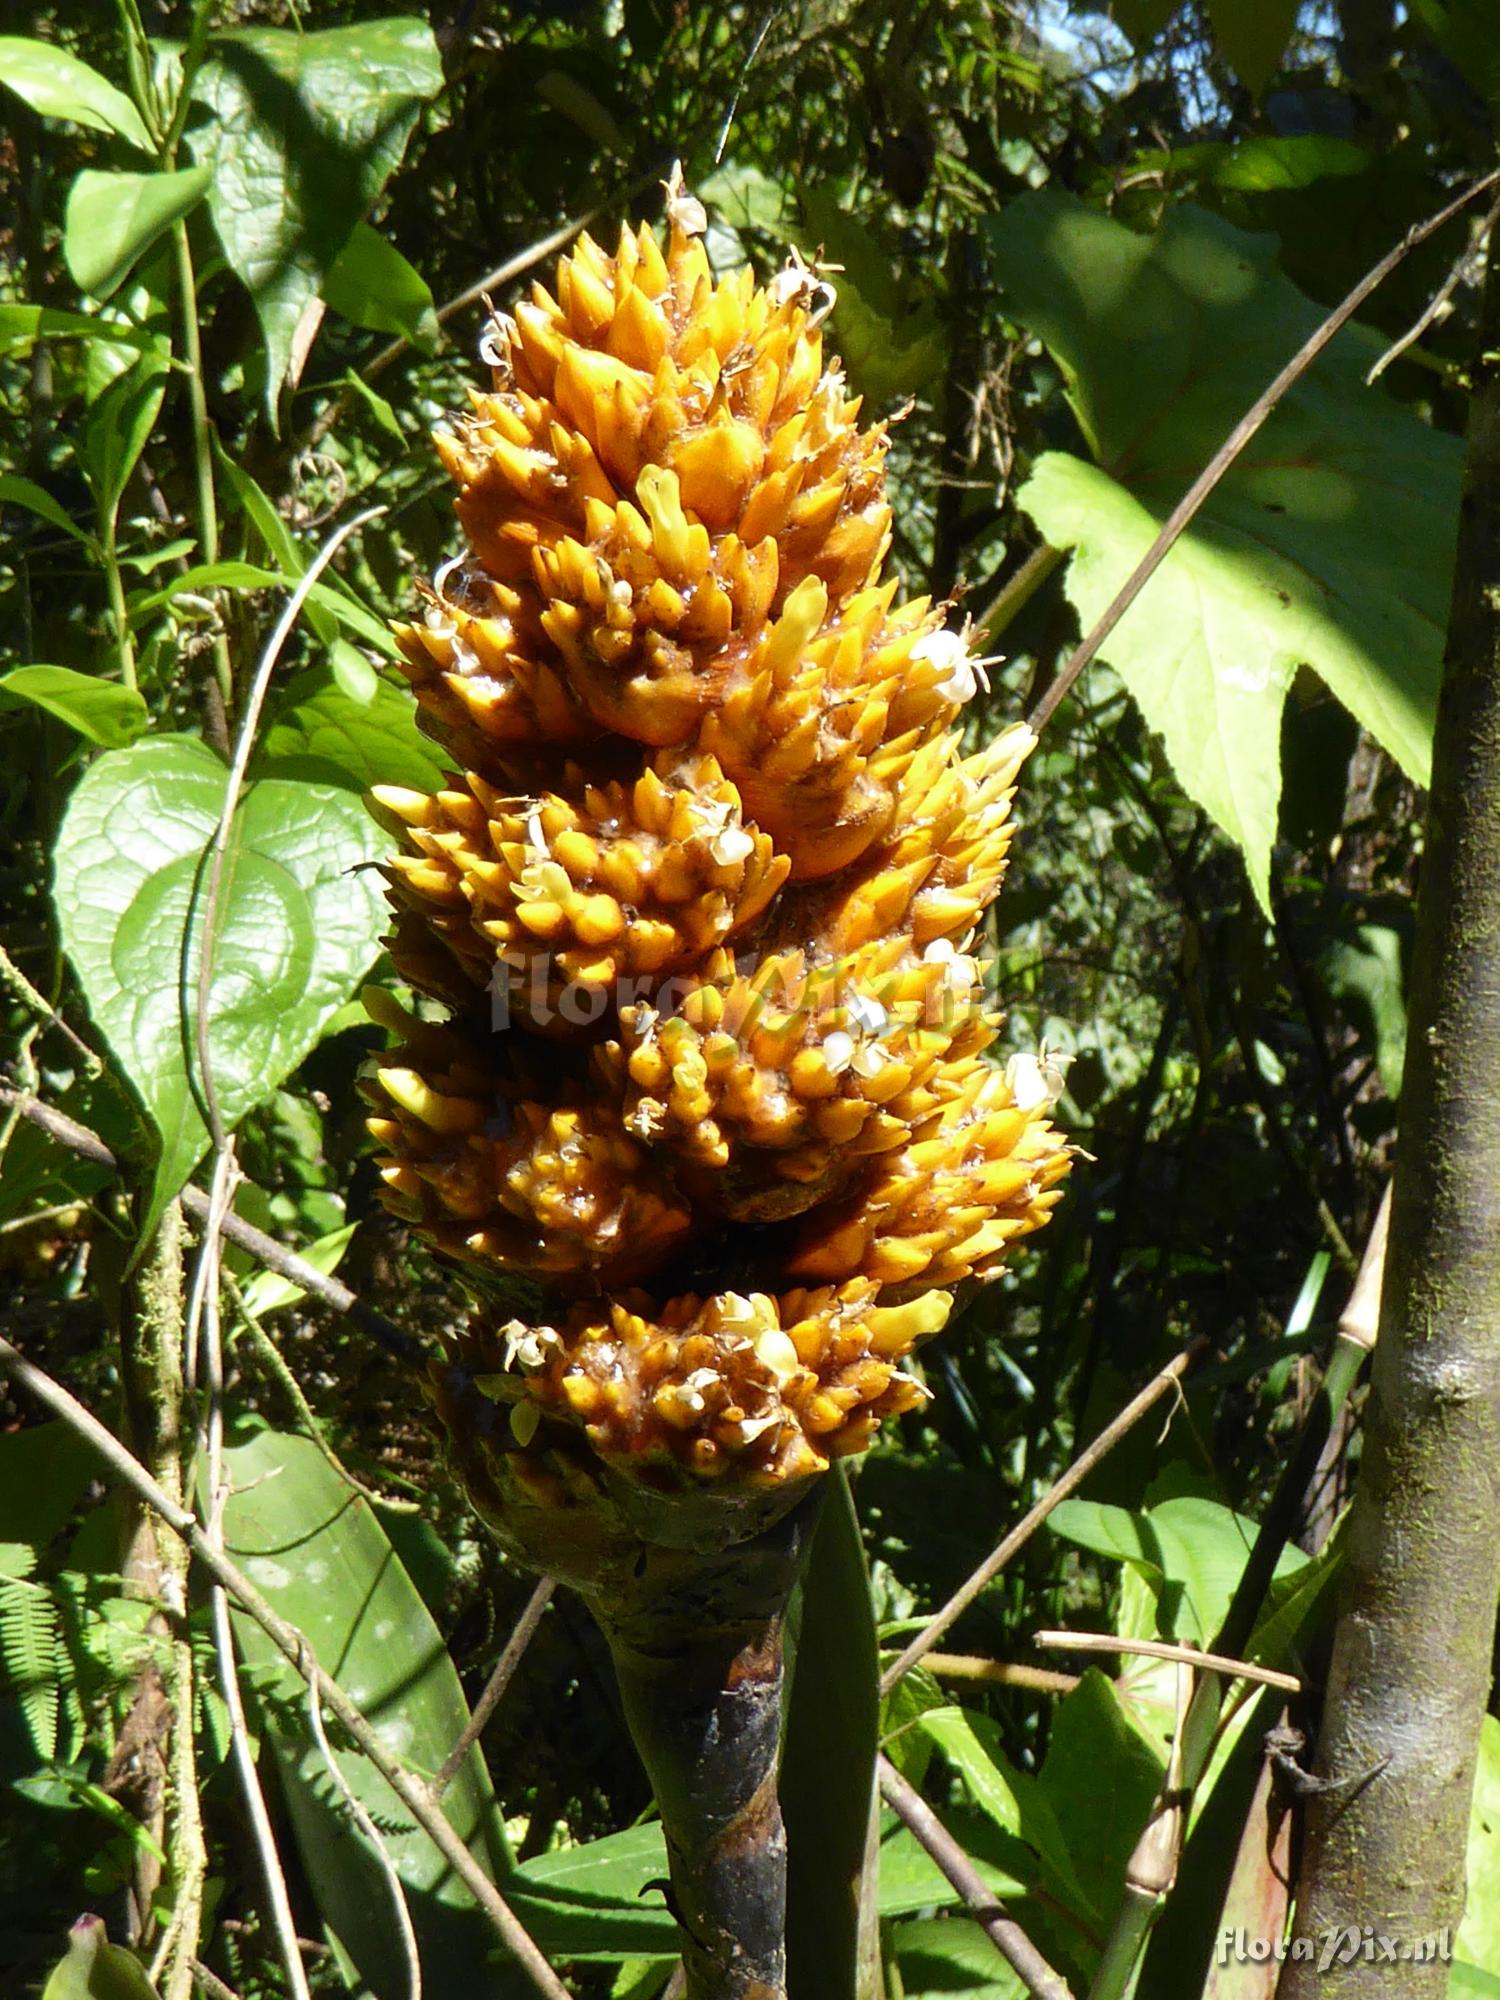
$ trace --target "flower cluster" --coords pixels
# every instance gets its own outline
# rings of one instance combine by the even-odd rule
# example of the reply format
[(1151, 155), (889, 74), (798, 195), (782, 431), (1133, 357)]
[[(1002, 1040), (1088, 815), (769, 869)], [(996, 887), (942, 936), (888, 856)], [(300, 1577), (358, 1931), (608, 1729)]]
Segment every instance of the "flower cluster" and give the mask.
[[(994, 1272), (1011, 1243), (1045, 1222), (1069, 1162), (1036, 1067), (997, 1066), (975, 937), (1004, 870), (1015, 776), (1034, 739), (1019, 725), (963, 756), (962, 711), (983, 670), (937, 608), (880, 578), (890, 541), (883, 426), (860, 429), (858, 403), (821, 350), (828, 287), (797, 261), (768, 287), (710, 271), (698, 205), (673, 185), (665, 250), (647, 228), (623, 232), (612, 255), (587, 237), (486, 338), (493, 383), (440, 441), (466, 549), (433, 580), (421, 621), (397, 635), (425, 723), (455, 772), (436, 794), (384, 787), (374, 797), (403, 850), (391, 862), (396, 967), (441, 1020), (375, 1002), (395, 1044), (370, 1084), (388, 1204), (471, 1274), (480, 1302), (459, 1357), (491, 1414), (482, 1456), (505, 1489), (562, 1503), (581, 1448), (639, 1487), (783, 1488), (867, 1443), (876, 1424), (924, 1394), (901, 1362), (945, 1321), (956, 1284)], [(533, 1279), (551, 1304), (533, 1320), (505, 1319), (491, 1278)]]

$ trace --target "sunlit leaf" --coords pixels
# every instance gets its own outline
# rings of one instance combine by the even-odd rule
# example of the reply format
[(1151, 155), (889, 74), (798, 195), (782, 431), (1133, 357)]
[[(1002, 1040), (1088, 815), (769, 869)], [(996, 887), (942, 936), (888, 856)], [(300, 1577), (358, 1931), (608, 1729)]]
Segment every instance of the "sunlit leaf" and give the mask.
[(442, 71), (430, 26), (424, 20), (400, 16), (312, 32), (257, 27), (220, 38), (192, 84), (193, 94), (213, 116), (188, 135), (197, 160), (214, 168), (210, 208), (227, 258), (252, 295), (268, 352), (268, 398), (273, 410), (303, 312), (400, 158), (421, 105), (442, 87)]
[[(91, 1012), (161, 1136), (153, 1208), (179, 1190), (209, 1139), (196, 1088), (196, 999), (205, 892), (198, 879), (225, 797), (225, 768), (203, 744), (187, 737), (157, 737), (101, 756), (86, 773), (70, 801), (58, 842), (54, 894), (61, 932)], [(271, 1093), (311, 1048), (374, 959), (386, 917), (379, 879), (368, 865), (384, 850), (384, 837), (348, 790), (309, 782), (265, 779), (248, 787), (237, 815), (223, 878), (209, 991), (208, 1045), (221, 1112), (230, 1127)]]
[(0, 81), (43, 118), (63, 119), (91, 129), (114, 133), (143, 150), (152, 150), (152, 142), (133, 100), (66, 48), (27, 37), (0, 35)]
[(83, 170), (74, 181), (66, 205), (62, 250), (69, 270), (80, 289), (102, 300), (115, 290), (148, 247), (171, 226), (191, 212), (207, 193), (211, 176), (206, 167), (147, 174)]
[(31, 702), (57, 717), (94, 744), (108, 748), (124, 746), (145, 732), (150, 714), (138, 690), (63, 666), (38, 664), (15, 668), (0, 677), (0, 686), (10, 696)]
[(421, 275), (393, 245), (365, 222), (358, 223), (325, 275), (321, 292), (328, 306), (354, 324), (375, 331), (404, 336), (424, 351), (432, 351), (440, 336), (430, 289)]

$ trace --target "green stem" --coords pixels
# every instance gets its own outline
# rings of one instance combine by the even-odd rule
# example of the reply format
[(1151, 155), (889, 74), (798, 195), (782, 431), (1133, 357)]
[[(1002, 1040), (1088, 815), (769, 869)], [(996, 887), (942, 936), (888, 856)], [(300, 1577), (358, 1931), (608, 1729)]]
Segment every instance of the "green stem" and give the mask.
[(137, 688), (137, 667), (117, 549), (117, 520), (112, 510), (100, 523), (100, 545), (105, 570), (112, 622), (115, 628), (122, 680), (125, 686), (133, 690)]
[[(182, 337), (186, 361), (197, 502), (197, 516), (201, 561), (212, 564), (218, 560), (220, 542), (218, 513), (213, 470), (212, 433), (206, 398), (195, 276), (186, 224), (178, 221), (173, 230), (179, 293), (183, 320)], [(232, 707), (233, 677), (227, 637), (221, 628), (214, 634), (214, 673), (226, 715)]]
[(1044, 543), (1033, 549), (1010, 578), (1001, 587), (977, 622), (979, 631), (986, 643), (996, 639), (1023, 608), (1064, 558), (1064, 552)]

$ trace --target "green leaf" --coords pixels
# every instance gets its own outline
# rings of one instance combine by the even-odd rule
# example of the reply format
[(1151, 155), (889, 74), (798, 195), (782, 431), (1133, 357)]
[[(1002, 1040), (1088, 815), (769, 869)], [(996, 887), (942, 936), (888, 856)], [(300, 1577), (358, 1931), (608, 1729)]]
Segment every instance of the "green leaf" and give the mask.
[(68, 1954), (53, 1970), (42, 1993), (42, 2000), (157, 2000), (157, 1993), (139, 1962), (128, 1950), (108, 1942), (104, 1921), (96, 1916), (82, 1916), (70, 1929)]
[[(180, 1188), (207, 1145), (207, 1129), (189, 1078), (187, 1051), (196, 1051), (196, 994), (205, 889), (198, 878), (222, 808), (226, 770), (212, 752), (192, 738), (151, 738), (97, 759), (72, 796), (58, 841), (54, 893), (63, 940), (94, 1018), (156, 1126), (162, 1143), (153, 1191), (153, 1213)], [(224, 874), (209, 995), (208, 1042), (221, 1111), (230, 1127), (267, 1096), (311, 1049), (376, 955), (385, 917), (378, 878), (367, 865), (384, 851), (384, 837), (347, 790), (304, 782), (264, 779), (247, 787), (236, 818)]]
[(197, 159), (215, 170), (210, 205), (227, 260), (251, 292), (268, 351), (267, 398), (272, 410), (288, 369), (295, 332), (303, 312), (400, 159), (421, 104), (441, 90), (442, 71), (431, 28), (416, 18), (394, 17), (311, 33), (256, 28), (221, 38), (192, 83), (193, 95), (213, 113), (211, 121), (188, 135)]
[(93, 743), (109, 749), (126, 745), (145, 732), (150, 717), (145, 703), (137, 690), (62, 666), (38, 664), (15, 668), (0, 678), (0, 688), (53, 714)]
[(1109, 0), (1108, 11), (1122, 31), (1138, 49), (1147, 44), (1160, 33), (1177, 9), (1180, 0)]
[(390, 402), (375, 391), (354, 369), (349, 368), (341, 379), (344, 386), (362, 403), (379, 426), (403, 446), (407, 441), (394, 409)]
[(1467, 1848), (1467, 1898), (1465, 1915), (1456, 1940), (1456, 1950), (1464, 1960), (1482, 1972), (1500, 1979), (1500, 1719), (1486, 1714), (1482, 1726)]
[(869, 1968), (860, 1961), (877, 1947), (873, 1908), (865, 1907), (875, 1885), (864, 1880), (872, 1830), (879, 1715), (879, 1654), (869, 1582), (859, 1523), (846, 1471), (836, 1466), (796, 1606), (794, 1666), (779, 1784), (789, 1855), (787, 1930), (788, 1977), (791, 1990), (818, 1994), (821, 2000), (855, 2000), (870, 1989)]
[(153, 344), (157, 336), (121, 326), (111, 319), (28, 303), (0, 303), (0, 355), (24, 351), (40, 339), (61, 339), (82, 338), (90, 341), (120, 344), (133, 348)]
[(62, 506), (39, 484), (19, 475), (0, 473), (0, 506), (10, 505), (21, 507), (65, 532), (88, 547), (94, 548), (93, 537), (75, 523)]
[[(1206, 1645), (1213, 1639), (1246, 1563), (1257, 1532), (1255, 1523), (1213, 1500), (1185, 1494), (1139, 1512), (1076, 1498), (1064, 1501), (1049, 1518), (1049, 1527), (1058, 1534), (1096, 1552), (1124, 1560), (1146, 1577), (1157, 1594), (1158, 1636)], [(1306, 1566), (1309, 1559), (1293, 1547), (1283, 1550), (1274, 1575), (1289, 1577)]]
[[(278, 508), (253, 477), (215, 440), (215, 450), (221, 473), (240, 506), (260, 536), (267, 551), (287, 578), (300, 579), (310, 562)], [(326, 646), (335, 638), (336, 623), (330, 611), (310, 601), (306, 607), (307, 624)]]
[[(264, 1269), (257, 1272), (244, 1287), (244, 1303), (247, 1310), (258, 1318), (301, 1300), (305, 1295), (302, 1287), (273, 1271)], [(358, 1225), (351, 1223), (331, 1232), (300, 1248), (297, 1255), (325, 1277), (336, 1269)]]
[(900, 1967), (904, 2000), (936, 2000), (936, 1996), (959, 1994), (970, 2000), (1023, 2000), (1028, 1990), (978, 1923), (964, 1916), (908, 1921), (894, 1928), (890, 1945)]
[(144, 151), (152, 151), (152, 140), (132, 100), (93, 68), (64, 48), (27, 37), (0, 35), (0, 80), (42, 118), (64, 119), (87, 128), (114, 133)]
[(355, 325), (375, 331), (403, 336), (424, 352), (433, 352), (441, 336), (430, 289), (420, 274), (397, 249), (368, 224), (359, 221), (323, 278), (322, 296), (330, 308)]
[[(275, 1608), (307, 1636), (321, 1664), (337, 1677), (390, 1748), (417, 1773), (434, 1773), (468, 1722), (468, 1709), (441, 1635), (367, 1502), (344, 1483), (311, 1440), (263, 1429), (225, 1452), (231, 1494), (224, 1513), (227, 1549)], [(235, 1640), (256, 1678), (257, 1698), (309, 1884), (324, 1919), (367, 1983), (383, 1993), (388, 1966), (399, 1962), (399, 1937), (375, 1856), (351, 1817), (307, 1724), (303, 1683), (253, 1620), (235, 1613)], [(355, 1748), (341, 1748), (330, 1724), (335, 1759), (350, 1787), (383, 1831), (386, 1847), (411, 1901), (421, 1943), (424, 1977), (433, 1992), (469, 1991), (487, 1948), (488, 1930), (460, 1881), (384, 1780)], [(444, 1808), (458, 1833), (488, 1873), (504, 1865), (503, 1833), (483, 1757), (475, 1748), (444, 1795)]]
[(101, 519), (113, 521), (126, 485), (139, 460), (160, 411), (170, 359), (163, 353), (148, 352), (107, 386), (88, 408), (78, 452), (92, 488)]
[(1070, 1861), (1066, 1839), (1051, 1804), (1035, 1777), (1014, 1767), (1004, 1752), (999, 1728), (992, 1717), (953, 1705), (924, 1712), (919, 1724), (963, 1779), (972, 1798), (1002, 1832), (1023, 1840), (1041, 1859), (1053, 1891), (1088, 1924), (1099, 1924), (1101, 1913), (1092, 1904)]
[(1341, 1006), (1373, 1050), (1381, 1083), (1392, 1102), (1399, 1099), (1404, 1068), (1407, 1019), (1401, 937), (1388, 925), (1366, 923), (1357, 925), (1350, 935), (1333, 937), (1318, 957), (1317, 970), (1328, 993)]
[(912, 284), (910, 271), (897, 262), (871, 230), (839, 206), (830, 191), (803, 190), (798, 199), (804, 220), (803, 247), (811, 256), (821, 247), (826, 260), (843, 268), (833, 280), (838, 295), (833, 317), (841, 356), (857, 388), (879, 406), (898, 402), (926, 387), (943, 367), (947, 339), (928, 286)]
[(450, 767), (439, 748), (417, 730), (415, 702), (406, 689), (376, 676), (369, 700), (362, 702), (350, 694), (333, 664), (318, 664), (296, 675), (287, 685), (262, 741), (262, 763), (281, 771), (299, 771), (364, 792), (376, 784), (397, 784), (428, 792), (439, 789)]
[(83, 170), (73, 182), (66, 206), (63, 243), (64, 255), (70, 274), (82, 290), (102, 300), (117, 287), (143, 253), (164, 232), (189, 213), (207, 193), (211, 177), (208, 168), (144, 174)]
[(1451, 1967), (1445, 2000), (1500, 2000), (1500, 1974), (1488, 1972), (1456, 1959)]
[[(1242, 847), (1256, 888), (1264, 898), (1279, 779), (1275, 723), (1293, 670), (1307, 663), (1419, 783), (1427, 780), (1458, 504), (1461, 442), (1432, 430), (1363, 379), (1375, 338), (1348, 328), (1279, 405), (1103, 647), (1165, 742), (1184, 785)], [(1075, 551), (1066, 588), (1086, 627), (1134, 567), (1175, 501), (1275, 373), (1324, 315), (1275, 268), (1275, 244), (1188, 206), (1172, 210), (1158, 235), (1144, 238), (1061, 193), (1023, 196), (991, 223), (991, 240), (1012, 310), (1055, 354), (1097, 470), (1061, 453), (1043, 456), (1020, 498), (1050, 542)]]
[(1067, 1826), (1069, 1858), (1094, 1908), (1112, 1912), (1118, 1903), (1128, 1859), (1155, 1800), (1164, 1767), (1163, 1759), (1126, 1713), (1110, 1680), (1092, 1666), (1055, 1710), (1039, 1784), (1060, 1824)]
[[(1269, 858), (1276, 831), (1280, 786), (1280, 736), (1283, 701), (1297, 667), (1300, 635), (1270, 630), (1295, 578), (1288, 569), (1279, 591), (1270, 557), (1250, 566), (1200, 533), (1184, 536), (1103, 648), (1158, 732), (1182, 786), (1241, 848), (1258, 898), (1269, 908)], [(1039, 458), (1019, 498), (1049, 544), (1074, 550), (1066, 587), (1084, 631), (1093, 625), (1153, 539), (1161, 523), (1127, 488), (1080, 459), (1054, 451)]]
[(1254, 96), (1258, 98), (1280, 62), (1295, 27), (1299, 0), (1209, 0), (1209, 11), (1216, 42), (1227, 61)]

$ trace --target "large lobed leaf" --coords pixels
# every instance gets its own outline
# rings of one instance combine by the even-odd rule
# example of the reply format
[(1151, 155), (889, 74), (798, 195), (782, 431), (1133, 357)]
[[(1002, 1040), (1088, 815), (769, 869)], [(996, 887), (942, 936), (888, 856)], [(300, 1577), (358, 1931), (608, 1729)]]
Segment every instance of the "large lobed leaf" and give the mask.
[[(1375, 350), (1371, 336), (1349, 328), (1291, 391), (1224, 479), (1103, 648), (1158, 731), (1186, 789), (1242, 848), (1257, 892), (1265, 902), (1279, 793), (1279, 727), (1285, 691), (1298, 666), (1309, 665), (1417, 781), (1426, 782), (1457, 514), (1462, 445), (1427, 426), (1362, 377)], [(1189, 206), (1173, 210), (1156, 236), (1141, 236), (1063, 194), (1023, 196), (991, 223), (991, 241), (1012, 310), (1055, 354), (1096, 466), (1064, 452), (1043, 455), (1020, 497), (1049, 543), (1075, 551), (1066, 586), (1084, 627), (1093, 624), (1147, 548), (1172, 505), (1323, 313), (1276, 269), (1275, 244)]]
[(226, 257), (252, 294), (265, 338), (269, 365), (267, 396), (272, 407), (289, 365), (299, 320), (400, 158), (421, 105), (442, 87), (442, 70), (430, 27), (422, 19), (394, 17), (310, 33), (255, 28), (222, 38), (192, 84), (194, 97), (213, 115), (188, 137), (196, 159), (214, 170), (210, 207)]
[[(152, 1214), (179, 1189), (207, 1146), (208, 1132), (198, 1104), (194, 1021), (206, 888), (205, 856), (223, 808), (226, 768), (200, 741), (161, 736), (107, 754), (96, 760), (73, 794), (57, 842), (54, 894), (62, 936), (91, 1011), (161, 1136)], [(230, 841), (216, 926), (208, 1011), (208, 1045), (221, 1112), (230, 1127), (267, 1096), (309, 1051), (374, 959), (384, 921), (383, 895), (372, 864), (385, 842), (356, 797), (344, 787), (266, 778), (246, 787)]]

